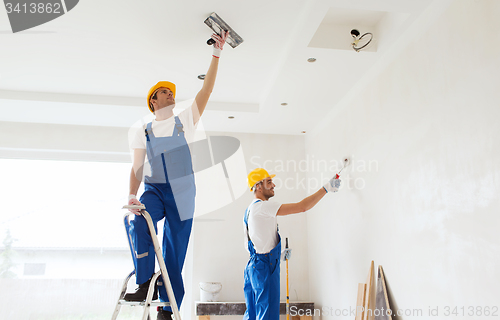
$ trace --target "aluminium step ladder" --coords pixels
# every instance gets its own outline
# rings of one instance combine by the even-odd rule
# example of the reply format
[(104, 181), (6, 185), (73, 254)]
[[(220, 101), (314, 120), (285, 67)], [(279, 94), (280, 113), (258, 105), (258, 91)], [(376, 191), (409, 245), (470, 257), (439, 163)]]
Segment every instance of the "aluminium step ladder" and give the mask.
[[(135, 274), (135, 269), (128, 275), (124, 281), (121, 292), (116, 305), (112, 318), (112, 320), (116, 320), (122, 306), (141, 306), (144, 308), (142, 320), (146, 320), (149, 319), (150, 307), (170, 306), (175, 320), (181, 320), (178, 308), (168, 274), (154, 226), (153, 221), (143, 205), (125, 205), (123, 209), (141, 209), (141, 214), (146, 220), (151, 236), (160, 270), (154, 274), (150, 282), (147, 296), (145, 300), (140, 302), (130, 301), (125, 301), (124, 298), (130, 278)], [(156, 281), (161, 274), (166, 288), (168, 298), (170, 302), (152, 301)], [(136, 257), (129, 231), (130, 227), (130, 216), (135, 214), (128, 212), (124, 217), (124, 222), (128, 241), (134, 263), (136, 266)]]

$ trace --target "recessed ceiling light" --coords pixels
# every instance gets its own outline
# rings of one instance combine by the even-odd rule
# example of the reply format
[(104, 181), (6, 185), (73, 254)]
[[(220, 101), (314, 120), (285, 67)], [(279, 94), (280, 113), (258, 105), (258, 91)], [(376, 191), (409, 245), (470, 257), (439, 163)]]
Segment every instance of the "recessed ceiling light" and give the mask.
[(201, 80), (204, 80), (205, 78), (205, 74), (200, 74), (200, 76), (199, 74), (197, 78)]
[(234, 119), (236, 117), (232, 116), (228, 116), (228, 119)]
[(316, 58), (310, 57), (312, 58), (308, 58), (307, 61), (312, 63), (313, 62), (317, 61), (316, 60)]
[(283, 106), (287, 106), (289, 104), (285, 102), (284, 102), (280, 104)]

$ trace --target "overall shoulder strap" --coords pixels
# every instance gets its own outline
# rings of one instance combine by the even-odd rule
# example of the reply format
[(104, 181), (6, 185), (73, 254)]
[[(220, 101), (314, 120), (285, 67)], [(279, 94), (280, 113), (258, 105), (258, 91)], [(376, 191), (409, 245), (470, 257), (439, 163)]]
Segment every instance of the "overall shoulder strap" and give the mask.
[(150, 141), (149, 135), (153, 136), (154, 138), (154, 135), (152, 131), (152, 122), (149, 122), (146, 127), (145, 131), (145, 135), (147, 139), (147, 141)]
[(259, 200), (252, 202), (248, 208), (247, 208), (245, 212), (244, 221), (246, 226), (247, 232), (248, 241), (251, 241), (249, 233), (248, 223), (248, 219), (250, 211), (251, 206), (256, 203), (261, 201), (263, 201), (259, 199)]
[(175, 116), (175, 124), (174, 135), (184, 135), (184, 132), (183, 125), (178, 116)]

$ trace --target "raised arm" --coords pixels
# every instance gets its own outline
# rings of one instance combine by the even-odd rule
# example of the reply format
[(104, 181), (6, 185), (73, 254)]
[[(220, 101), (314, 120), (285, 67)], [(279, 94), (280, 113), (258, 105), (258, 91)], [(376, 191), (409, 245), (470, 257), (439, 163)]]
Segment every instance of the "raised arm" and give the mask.
[(209, 68), (205, 76), (202, 88), (197, 95), (195, 99), (195, 103), (198, 108), (193, 108), (193, 115), (194, 123), (196, 124), (203, 113), (208, 102), (210, 96), (214, 87), (218, 69), (219, 59), (222, 50), (226, 40), (228, 33), (223, 31), (221, 36), (216, 35), (218, 34), (213, 34), (212, 37), (215, 41), (212, 58)]
[(297, 203), (283, 204), (278, 211), (277, 214), (282, 216), (292, 214), (303, 212), (309, 210), (315, 206), (328, 192), (337, 192), (340, 186), (340, 179), (334, 177), (315, 193), (305, 198), (301, 201)]
[(215, 81), (218, 69), (219, 59), (213, 56), (210, 66), (205, 76), (202, 88), (198, 93), (195, 99), (197, 110), (193, 110), (194, 123), (197, 123), (204, 111), (215, 84)]
[(277, 215), (281, 215), (281, 216), (298, 213), (307, 211), (314, 207), (323, 197), (327, 193), (325, 189), (321, 188), (315, 193), (305, 198), (301, 201), (297, 203), (293, 203), (285, 204), (281, 205), (280, 209), (278, 210)]

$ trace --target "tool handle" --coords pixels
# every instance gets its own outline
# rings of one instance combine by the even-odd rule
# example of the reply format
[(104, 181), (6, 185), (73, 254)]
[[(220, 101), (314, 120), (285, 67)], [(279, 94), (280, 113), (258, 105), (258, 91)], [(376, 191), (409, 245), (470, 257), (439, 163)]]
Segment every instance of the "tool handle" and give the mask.
[(141, 205), (125, 205), (121, 208), (124, 209), (145, 209), (145, 207), (142, 203)]
[(288, 248), (288, 238), (286, 238), (286, 244), (285, 248)]
[[(211, 45), (215, 44), (216, 41), (212, 38), (211, 38), (207, 40), (207, 45)], [(220, 32), (216, 32), (217, 35), (220, 36), (221, 36)], [(228, 32), (228, 30), (222, 29), (224, 32)]]

